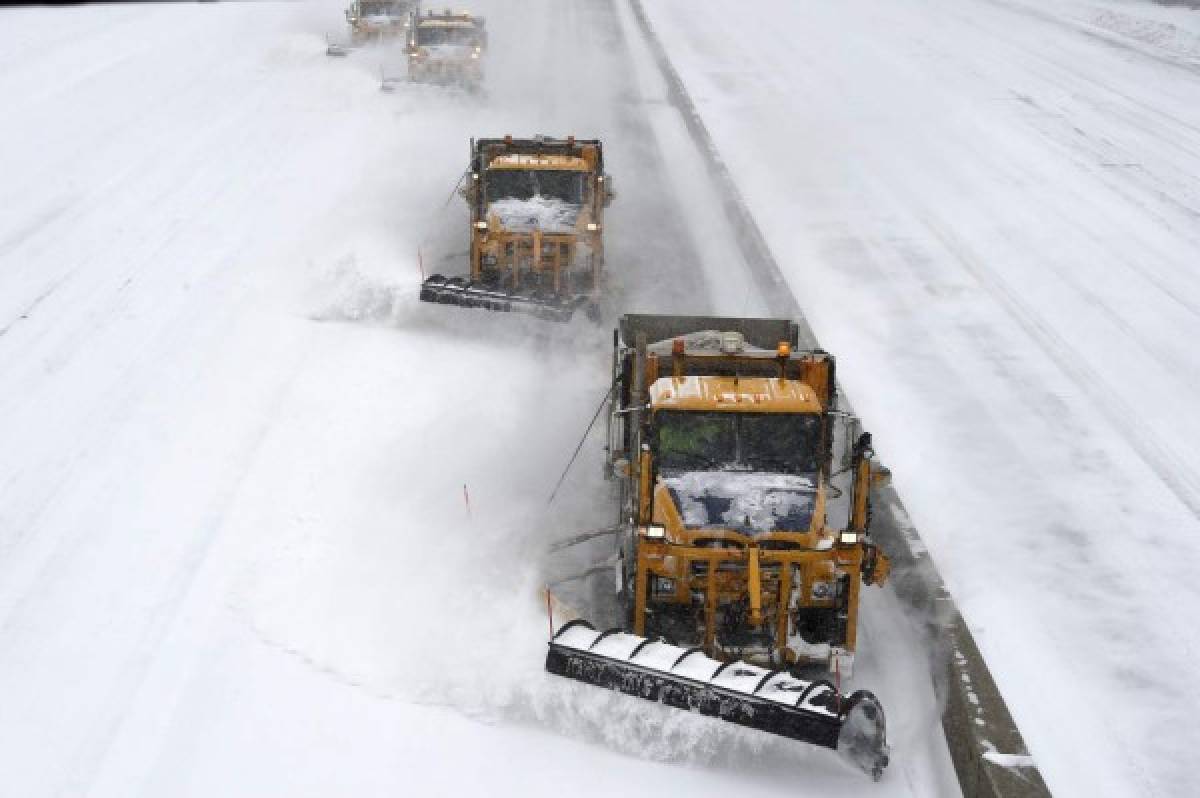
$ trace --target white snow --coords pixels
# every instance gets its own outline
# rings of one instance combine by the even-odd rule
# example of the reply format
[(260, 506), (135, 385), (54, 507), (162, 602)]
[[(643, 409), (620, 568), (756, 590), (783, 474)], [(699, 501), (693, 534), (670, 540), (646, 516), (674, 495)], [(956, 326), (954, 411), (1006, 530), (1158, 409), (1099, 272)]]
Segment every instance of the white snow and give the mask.
[(981, 755), (986, 760), (1003, 767), (1013, 768), (1014, 767), (1030, 767), (1035, 765), (1035, 761), (1032, 756), (1015, 754), (1004, 754), (993, 751), (986, 751)]
[[(709, 527), (727, 527), (753, 533), (766, 533), (780, 528), (790, 531), (807, 531), (813, 514), (816, 494), (813, 479), (804, 476), (743, 471), (696, 471), (660, 477), (660, 481), (673, 493), (685, 526), (698, 528)], [(709, 510), (713, 499), (725, 506), (715, 515)]]
[(1200, 590), (1194, 576), (1200, 566), (1200, 356), (1200, 94), (1195, 59), (1200, 12), (1128, 0), (919, 0), (903, 3), (763, 0), (750, 15), (681, 0), (660, 0), (645, 7), (823, 345), (838, 356), (839, 374), (975, 635), (1054, 795), (1193, 795), (1198, 791), (1192, 759), (1200, 743), (1200, 692), (1193, 677), (1200, 644)]

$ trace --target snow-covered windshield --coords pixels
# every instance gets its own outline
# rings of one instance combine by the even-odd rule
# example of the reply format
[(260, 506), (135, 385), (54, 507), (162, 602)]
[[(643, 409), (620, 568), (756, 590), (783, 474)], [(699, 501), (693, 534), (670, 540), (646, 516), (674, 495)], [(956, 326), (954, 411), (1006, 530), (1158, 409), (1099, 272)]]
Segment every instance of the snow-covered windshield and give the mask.
[(490, 202), (506, 198), (525, 200), (538, 196), (554, 198), (563, 202), (579, 205), (583, 203), (584, 177), (581, 172), (561, 170), (516, 170), (498, 169), (487, 171), (485, 178), (486, 199)]
[(495, 217), (502, 228), (511, 232), (530, 232), (537, 230), (547, 233), (574, 233), (581, 208), (576, 204), (568, 203), (556, 198), (536, 195), (528, 199), (505, 198), (491, 203), (488, 207), (488, 217)]
[(417, 32), (417, 44), (421, 46), (455, 45), (464, 46), (474, 46), (477, 42), (477, 35), (474, 27), (419, 26)]
[(655, 426), (658, 465), (664, 470), (739, 469), (798, 474), (816, 472), (820, 451), (820, 416), (816, 414), (791, 414), (667, 411), (656, 413)]
[(738, 471), (700, 471), (664, 476), (662, 480), (680, 513), (685, 526), (691, 528), (723, 528), (754, 535), (776, 531), (807, 532), (810, 528), (815, 509), (815, 480), (812, 476)]

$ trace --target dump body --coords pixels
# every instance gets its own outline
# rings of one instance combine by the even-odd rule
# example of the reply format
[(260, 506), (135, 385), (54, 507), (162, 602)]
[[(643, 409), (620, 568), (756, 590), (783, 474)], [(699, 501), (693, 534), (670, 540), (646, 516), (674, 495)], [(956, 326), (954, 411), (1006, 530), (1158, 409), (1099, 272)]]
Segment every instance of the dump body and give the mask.
[[(614, 344), (614, 385), (609, 428), (609, 471), (618, 482), (617, 589), (632, 633), (697, 646), (716, 659), (744, 659), (770, 667), (818, 664), (841, 677), (850, 676), (856, 644), (860, 586), (884, 581), (889, 563), (869, 539), (869, 491), (882, 469), (872, 468), (869, 434), (857, 435), (847, 454), (845, 485), (835, 486), (831, 477), (838, 423), (834, 357), (820, 350), (796, 351), (796, 326), (786, 321), (625, 315)], [(835, 524), (828, 516), (837, 496), (846, 518)]]
[(470, 210), (469, 275), (460, 278), (430, 277), (422, 287), (422, 300), (498, 310), (516, 310), (562, 321), (580, 307), (594, 308), (604, 288), (603, 212), (612, 197), (609, 178), (604, 174), (603, 147), (599, 140), (506, 137), (473, 140), (463, 193)]
[(413, 81), (462, 85), (469, 88), (479, 87), (483, 78), (483, 63), (487, 42), (485, 19), (466, 12), (457, 13), (448, 11), (441, 13), (428, 12), (417, 16), (409, 34), (407, 49), (409, 79)]

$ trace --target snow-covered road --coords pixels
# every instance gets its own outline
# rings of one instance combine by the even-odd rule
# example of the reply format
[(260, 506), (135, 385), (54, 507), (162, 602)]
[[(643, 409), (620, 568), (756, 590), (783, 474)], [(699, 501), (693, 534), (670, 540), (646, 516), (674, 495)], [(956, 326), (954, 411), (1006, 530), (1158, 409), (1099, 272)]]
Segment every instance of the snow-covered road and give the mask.
[(1200, 692), (1194, 677), (1200, 644), (1198, 569), (1200, 565), (1200, 265), (1200, 13), (1129, 0), (914, 0), (902, 3), (764, 0), (747, 14), (685, 0), (646, 2), (648, 14), (822, 343), (840, 356), (839, 375), (896, 475), (897, 487), (948, 582), (1055, 795), (1195, 795), (1200, 788), (1192, 758), (1200, 743)]
[[(494, 51), (484, 100), (419, 86), (381, 95), (377, 70), (393, 57), (366, 51), (343, 61), (325, 58), (322, 33), (339, 29), (338, 4), (173, 4), (0, 10), (0, 441), (0, 795), (332, 795), (582, 794), (858, 794), (866, 784), (831, 755), (546, 676), (541, 670), (546, 625), (535, 596), (555, 566), (542, 561), (548, 540), (607, 521), (594, 458), (580, 462), (551, 517), (544, 498), (604, 389), (609, 330), (417, 306), (418, 248), (428, 270), (461, 256), (464, 219), (456, 200), (444, 207), (464, 164), (470, 135), (544, 132), (602, 136), (620, 195), (608, 218), (622, 310), (761, 312), (719, 204), (624, 3), (497, 0), (484, 4)], [(887, 704), (896, 758), (877, 795), (954, 794), (923, 646), (887, 591), (869, 596), (859, 675)]]

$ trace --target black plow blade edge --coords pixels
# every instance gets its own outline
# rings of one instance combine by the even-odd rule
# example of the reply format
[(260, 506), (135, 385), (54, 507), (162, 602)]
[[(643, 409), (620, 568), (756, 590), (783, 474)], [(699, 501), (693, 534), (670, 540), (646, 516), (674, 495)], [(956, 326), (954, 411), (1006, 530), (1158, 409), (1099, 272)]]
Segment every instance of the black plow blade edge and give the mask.
[(741, 662), (724, 663), (708, 658), (699, 648), (684, 649), (660, 640), (651, 640), (617, 630), (599, 632), (584, 621), (573, 621), (561, 627), (549, 643), (545, 668), (550, 673), (676, 708), (695, 712), (754, 729), (837, 751), (843, 760), (878, 781), (889, 760), (884, 710), (874, 695), (864, 689), (843, 697), (827, 680), (808, 681), (794, 677), (785, 671), (774, 671)]
[(421, 301), (502, 312), (525, 313), (546, 320), (564, 322), (569, 321), (575, 310), (585, 301), (584, 297), (563, 300), (558, 298), (508, 292), (504, 290), (472, 283), (462, 278), (447, 278), (440, 275), (434, 275), (423, 281), (419, 297)]

